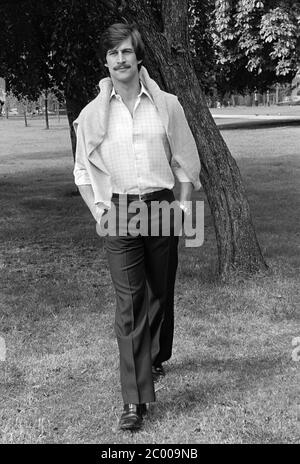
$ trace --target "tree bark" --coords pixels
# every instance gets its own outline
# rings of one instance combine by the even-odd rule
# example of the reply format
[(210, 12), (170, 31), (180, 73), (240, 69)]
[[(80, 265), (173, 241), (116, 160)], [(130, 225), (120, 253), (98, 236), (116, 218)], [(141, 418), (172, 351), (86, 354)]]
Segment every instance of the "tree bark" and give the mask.
[(74, 121), (78, 116), (83, 107), (89, 102), (87, 101), (84, 102), (75, 97), (70, 90), (72, 89), (72, 86), (69, 86), (69, 90), (65, 90), (65, 97), (67, 114), (69, 126), (69, 130), (71, 142), (73, 158), (75, 164), (76, 142), (76, 136), (73, 124)]
[(25, 127), (28, 127), (27, 116), (27, 103), (25, 102), (23, 102), (23, 111), (24, 119)]
[[(78, 102), (78, 99), (75, 98), (69, 90), (65, 90), (65, 98), (67, 114), (69, 126), (69, 131), (72, 149), (73, 161), (75, 164), (76, 146), (76, 136), (75, 131), (73, 125), (74, 120), (78, 117), (79, 114), (82, 109), (88, 102), (82, 103), (84, 102)], [(72, 195), (79, 195), (79, 191), (77, 187), (72, 193)]]
[(249, 206), (239, 169), (223, 139), (214, 121), (208, 108), (193, 67), (189, 46), (188, 33), (188, 0), (163, 0), (161, 9), (163, 30), (160, 30), (145, 0), (132, 0), (127, 2), (122, 2), (123, 9), (120, 14), (130, 21), (135, 21), (138, 25), (146, 45), (146, 50), (150, 52), (150, 75), (157, 79), (166, 90), (177, 95), (184, 109), (188, 121), (196, 141), (202, 166), (200, 179), (209, 203), (214, 222), (219, 260), (219, 274), (224, 278), (230, 273), (237, 270), (249, 273), (265, 270), (267, 266), (262, 255), (253, 225)]

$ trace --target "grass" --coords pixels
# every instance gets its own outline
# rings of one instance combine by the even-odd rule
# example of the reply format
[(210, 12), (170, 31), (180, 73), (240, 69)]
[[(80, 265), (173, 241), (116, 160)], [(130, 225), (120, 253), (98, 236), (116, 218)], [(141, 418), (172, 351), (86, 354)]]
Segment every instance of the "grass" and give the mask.
[[(66, 120), (53, 121), (50, 131), (43, 130), (43, 121), (32, 120), (27, 129), (20, 120), (0, 120), (2, 148), (0, 154), (1, 241), (0, 262), (1, 284), (0, 317), (0, 335), (6, 340), (7, 358), (0, 363), (0, 443), (299, 443), (299, 424), (297, 414), (299, 364), (292, 360), (292, 339), (300, 334), (299, 299), (299, 238), (297, 214), (299, 198), (299, 135), (296, 127), (223, 131), (223, 135), (238, 163), (244, 179), (260, 244), (270, 267), (266, 274), (259, 274), (250, 279), (240, 277), (221, 285), (215, 275), (217, 260), (212, 220), (206, 206), (205, 243), (200, 249), (185, 248), (181, 240), (175, 304), (176, 324), (173, 358), (166, 364), (167, 376), (158, 386), (157, 397), (142, 431), (137, 434), (120, 433), (116, 429), (122, 405), (119, 383), (118, 353), (114, 333), (114, 296), (102, 242), (95, 233), (93, 221), (80, 198), (73, 195), (72, 162)], [(197, 197), (205, 198), (202, 191)]]

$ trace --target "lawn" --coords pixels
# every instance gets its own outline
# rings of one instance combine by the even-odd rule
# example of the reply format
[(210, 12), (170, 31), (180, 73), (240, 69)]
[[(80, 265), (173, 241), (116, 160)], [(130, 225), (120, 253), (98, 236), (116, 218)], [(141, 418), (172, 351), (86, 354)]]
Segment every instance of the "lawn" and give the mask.
[[(259, 241), (270, 270), (249, 280), (238, 276), (224, 285), (216, 277), (217, 258), (212, 219), (206, 204), (205, 241), (200, 249), (185, 248), (181, 239), (175, 304), (176, 324), (173, 358), (166, 364), (167, 377), (158, 385), (157, 399), (141, 432), (134, 434), (117, 432), (117, 425), (122, 406), (119, 382), (118, 352), (114, 334), (114, 296), (102, 241), (95, 233), (94, 222), (79, 196), (73, 196), (72, 158), (66, 120), (51, 119), (49, 131), (44, 130), (43, 120), (31, 120), (27, 129), (21, 119), (0, 120), (0, 196), (1, 200), (0, 247), (1, 296), (0, 305), (0, 336), (5, 339), (7, 350), (6, 361), (0, 361), (0, 443), (299, 443), (299, 418), (296, 411), (299, 398), (299, 363), (292, 359), (292, 339), (300, 335), (299, 292), (299, 167), (299, 127), (288, 127), (222, 131), (223, 135), (239, 165), (245, 184)], [(196, 197), (205, 199), (201, 191)]]

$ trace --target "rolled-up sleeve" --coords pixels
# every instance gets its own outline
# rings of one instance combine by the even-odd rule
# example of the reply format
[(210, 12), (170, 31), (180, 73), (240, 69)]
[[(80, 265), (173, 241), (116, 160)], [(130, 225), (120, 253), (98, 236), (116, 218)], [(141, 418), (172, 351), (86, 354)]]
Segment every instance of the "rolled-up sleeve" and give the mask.
[[(182, 106), (177, 99), (172, 117), (172, 142), (173, 147), (172, 151), (173, 157), (177, 164), (173, 166), (179, 167), (180, 171), (175, 167), (175, 172), (171, 162), (172, 169), (176, 176), (176, 169), (177, 171), (177, 177), (181, 182), (192, 182), (195, 190), (199, 190), (201, 187), (199, 176), (201, 167), (199, 156), (195, 140), (188, 123)], [(184, 180), (179, 179), (178, 174), (179, 174), (180, 178)]]
[(193, 183), (192, 179), (188, 177), (188, 176), (183, 169), (179, 166), (178, 162), (173, 159), (175, 158), (172, 158), (171, 163), (171, 168), (174, 175), (180, 183), (189, 182)]
[(91, 184), (91, 180), (86, 167), (87, 159), (86, 146), (83, 132), (81, 128), (80, 124), (77, 119), (73, 124), (76, 135), (77, 140), (76, 141), (76, 148), (75, 161), (73, 173), (75, 180), (75, 184), (78, 186)]

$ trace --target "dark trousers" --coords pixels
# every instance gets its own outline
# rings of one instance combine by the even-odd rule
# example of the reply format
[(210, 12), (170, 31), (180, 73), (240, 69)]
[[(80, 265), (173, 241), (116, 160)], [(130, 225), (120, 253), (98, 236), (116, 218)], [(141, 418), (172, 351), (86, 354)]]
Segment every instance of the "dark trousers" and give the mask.
[[(122, 394), (124, 403), (146, 403), (155, 401), (155, 395), (152, 377), (152, 365), (158, 364), (171, 358), (174, 327), (174, 289), (178, 258), (178, 236), (173, 235), (171, 226), (170, 236), (118, 236), (109, 236), (105, 238), (105, 245), (112, 279), (116, 294), (116, 306), (115, 329), (118, 343), (120, 359), (120, 371)], [(173, 193), (169, 192), (166, 199), (170, 202), (174, 201)]]

